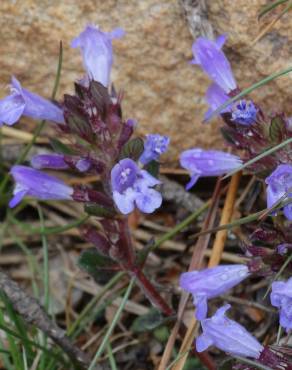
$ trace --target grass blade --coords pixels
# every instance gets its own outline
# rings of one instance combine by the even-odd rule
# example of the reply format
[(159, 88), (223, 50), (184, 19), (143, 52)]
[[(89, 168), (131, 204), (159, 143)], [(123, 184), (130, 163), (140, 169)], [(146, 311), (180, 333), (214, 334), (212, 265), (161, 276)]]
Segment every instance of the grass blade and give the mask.
[(258, 15), (258, 20), (264, 16), (266, 14), (277, 7), (278, 6), (287, 2), (289, 0), (278, 0), (274, 2), (266, 5), (262, 8)]
[(105, 348), (112, 333), (118, 321), (126, 303), (128, 299), (135, 282), (135, 278), (132, 278), (130, 282), (121, 304), (118, 309), (107, 332), (106, 333), (102, 342), (91, 363), (88, 369), (89, 370), (94, 370), (94, 368), (98, 360), (98, 359), (105, 349)]
[(243, 90), (240, 93), (233, 97), (229, 99), (223, 104), (213, 111), (209, 118), (210, 119), (218, 114), (228, 106), (236, 101), (241, 98), (250, 93), (256, 89), (275, 79), (279, 77), (287, 74), (291, 72), (292, 72), (292, 67), (288, 68), (274, 73), (258, 82), (254, 84), (250, 87)]

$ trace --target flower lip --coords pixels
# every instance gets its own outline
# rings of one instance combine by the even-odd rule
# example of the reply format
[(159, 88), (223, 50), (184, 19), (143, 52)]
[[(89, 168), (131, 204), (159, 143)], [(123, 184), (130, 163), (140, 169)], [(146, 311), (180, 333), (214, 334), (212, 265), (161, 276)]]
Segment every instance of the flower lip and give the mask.
[(126, 158), (126, 159), (121, 160), (113, 169), (111, 174), (112, 186), (113, 190), (122, 193), (127, 189), (133, 186), (137, 178), (137, 175), (139, 170), (137, 165), (131, 160)]

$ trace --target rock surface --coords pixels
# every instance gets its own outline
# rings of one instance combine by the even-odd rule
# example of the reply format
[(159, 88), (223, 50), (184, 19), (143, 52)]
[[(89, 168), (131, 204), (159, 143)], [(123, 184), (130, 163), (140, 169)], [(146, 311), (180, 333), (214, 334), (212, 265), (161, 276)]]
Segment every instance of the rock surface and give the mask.
[[(209, 82), (197, 67), (187, 64), (191, 57), (191, 47), (193, 39), (189, 27), (195, 35), (207, 30), (193, 22), (198, 20), (196, 12), (190, 13), (190, 8), (204, 5), (204, 1), (182, 0), (145, 0), (141, 1), (119, 0), (86, 0), (78, 2), (71, 0), (5, 0), (0, 2), (1, 24), (0, 47), (1, 93), (3, 97), (11, 74), (15, 74), (25, 87), (48, 97), (52, 89), (58, 54), (58, 42), (62, 39), (64, 47), (64, 65), (59, 93), (60, 99), (65, 91), (72, 91), (72, 81), (82, 76), (81, 58), (78, 51), (69, 48), (70, 40), (80, 32), (87, 23), (99, 24), (103, 30), (109, 30), (117, 26), (124, 28), (127, 33), (123, 39), (114, 42), (115, 59), (112, 78), (117, 88), (125, 90), (124, 115), (135, 118), (139, 121), (139, 133), (156, 132), (171, 135), (171, 154), (164, 160), (175, 167), (179, 151), (195, 146), (225, 148), (218, 130), (219, 123), (215, 121), (211, 124), (202, 126), (201, 122), (205, 109), (204, 94)], [(292, 47), (291, 42), (292, 24), (287, 13), (273, 29), (254, 46), (250, 46), (251, 42), (257, 35), (260, 29), (257, 19), (258, 10), (265, 4), (267, 0), (206, 0), (208, 18), (215, 34), (226, 33), (230, 36), (225, 50), (231, 61), (237, 81), (241, 87), (246, 87), (271, 73), (287, 67), (291, 64)], [(286, 109), (288, 113), (292, 114), (292, 106), (288, 103), (292, 92), (291, 75), (283, 77), (259, 90), (253, 96), (271, 110)], [(188, 9), (187, 18), (184, 7)]]

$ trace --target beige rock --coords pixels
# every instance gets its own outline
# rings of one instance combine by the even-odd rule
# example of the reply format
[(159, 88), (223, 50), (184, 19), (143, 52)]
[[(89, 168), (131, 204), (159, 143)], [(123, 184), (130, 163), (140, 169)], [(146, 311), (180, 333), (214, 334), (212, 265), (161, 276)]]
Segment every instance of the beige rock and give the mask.
[[(122, 39), (114, 42), (115, 59), (112, 78), (117, 88), (125, 90), (124, 115), (135, 118), (139, 121), (139, 133), (156, 132), (170, 135), (172, 144), (170, 155), (167, 160), (172, 166), (176, 166), (178, 154), (181, 150), (196, 146), (223, 148), (224, 144), (218, 131), (219, 123), (215, 121), (211, 124), (202, 126), (201, 122), (206, 106), (204, 102), (204, 94), (209, 81), (198, 68), (187, 63), (191, 58), (191, 46), (193, 41), (181, 3), (176, 0), (143, 0), (139, 1), (123, 0), (86, 0), (82, 1), (68, 0), (2, 0), (0, 4), (1, 24), (0, 46), (1, 94), (5, 95), (4, 87), (9, 83), (10, 75), (15, 74), (27, 88), (48, 97), (52, 89), (58, 54), (58, 42), (62, 39), (64, 48), (64, 64), (59, 94), (60, 99), (64, 92), (72, 91), (72, 82), (83, 74), (80, 52), (69, 47), (71, 39), (79, 33), (87, 23), (99, 24), (103, 30), (109, 30), (117, 26), (124, 28), (128, 34)], [(286, 14), (273, 30), (253, 47), (248, 46), (259, 31), (256, 17), (259, 10), (266, 0), (208, 0), (207, 5), (210, 21), (216, 33), (227, 32), (230, 36), (226, 49), (232, 63), (237, 80), (242, 87), (246, 87), (271, 73), (288, 66), (291, 53), (291, 34), (292, 24)], [(271, 109), (285, 108), (290, 114), (292, 110), (288, 102), (292, 89), (291, 76), (282, 78), (258, 91), (254, 96), (259, 101)], [(200, 27), (195, 28), (195, 33), (200, 32)], [(187, 1), (193, 5), (196, 1)]]

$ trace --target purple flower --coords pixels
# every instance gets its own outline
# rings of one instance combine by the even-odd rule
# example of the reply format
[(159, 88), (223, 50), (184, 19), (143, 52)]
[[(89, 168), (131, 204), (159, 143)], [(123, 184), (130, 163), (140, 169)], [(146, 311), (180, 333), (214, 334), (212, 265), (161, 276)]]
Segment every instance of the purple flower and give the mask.
[(292, 277), (286, 282), (280, 281), (276, 281), (272, 283), (272, 291), (270, 297), (272, 305), (279, 308), (280, 312), (280, 325), (288, 331), (288, 330), (292, 329)]
[(277, 246), (277, 253), (283, 256), (288, 253), (289, 250), (292, 249), (292, 244), (284, 243)]
[(68, 169), (69, 167), (65, 161), (64, 160), (64, 156), (60, 154), (39, 154), (41, 155), (36, 155), (32, 157), (31, 162), (32, 167), (38, 169), (48, 168), (51, 169)]
[(114, 166), (111, 172), (111, 181), (113, 193), (113, 198), (118, 209), (124, 214), (128, 214), (134, 210), (135, 204), (139, 210), (145, 213), (152, 213), (155, 209), (159, 208), (162, 202), (162, 195), (151, 187), (161, 183), (160, 181), (153, 177), (146, 171), (139, 168), (133, 160), (127, 158), (122, 160)]
[(236, 102), (232, 108), (232, 116), (231, 120), (242, 125), (244, 125), (248, 126), (255, 122), (257, 113), (257, 109), (251, 100), (241, 100), (237, 102)]
[(50, 101), (45, 99), (38, 95), (30, 92), (22, 87), (18, 80), (14, 77), (12, 77), (12, 81), (11, 94), (0, 101), (0, 126), (3, 124), (12, 125), (19, 120), (22, 115), (35, 119), (44, 120), (48, 120), (60, 123), (64, 123), (63, 113), (61, 109)]
[[(283, 197), (292, 198), (292, 165), (282, 164), (277, 167), (269, 177), (267, 177), (265, 181), (267, 185), (267, 207), (270, 208), (276, 203)], [(292, 203), (285, 205), (283, 209), (286, 217), (289, 221), (292, 221)]]
[(188, 190), (196, 183), (199, 177), (210, 176), (219, 176), (234, 170), (239, 167), (242, 163), (239, 157), (231, 154), (220, 151), (212, 150), (205, 150), (198, 148), (187, 150), (181, 153), (180, 158), (180, 163), (183, 168), (187, 169), (190, 173), (191, 179), (185, 188)]
[(160, 135), (158, 134), (151, 134), (146, 136), (146, 140), (144, 144), (144, 150), (139, 160), (142, 164), (146, 165), (147, 164), (153, 160), (158, 160), (161, 154), (162, 154), (167, 151), (168, 146), (170, 141), (169, 137)]
[(196, 318), (199, 320), (205, 319), (207, 312), (207, 300), (220, 295), (224, 293), (242, 281), (249, 276), (248, 266), (239, 264), (237, 265), (222, 265), (211, 268), (209, 268), (199, 271), (194, 271), (183, 273), (180, 278), (180, 286), (186, 291), (193, 295), (193, 301), (196, 308)]
[(232, 72), (230, 64), (221, 49), (224, 44), (226, 39), (226, 35), (221, 35), (214, 41), (208, 39), (203, 37), (199, 37), (193, 45), (192, 48), (194, 58), (190, 63), (200, 65), (203, 70), (209, 77), (213, 81), (228, 94), (232, 90), (236, 89), (236, 83), (234, 78)]
[(103, 32), (96, 27), (91, 25), (88, 25), (83, 32), (82, 32), (71, 42), (71, 47), (75, 48), (79, 47), (81, 50), (84, 67), (86, 70), (89, 78), (99, 82), (106, 87), (108, 86), (110, 79), (110, 75), (113, 59), (112, 44), (112, 40), (116, 38), (121, 38), (124, 34), (124, 30), (117, 28), (110, 32)]
[(258, 359), (264, 348), (244, 327), (232, 320), (231, 320), (225, 316), (225, 313), (230, 307), (229, 303), (217, 310), (215, 314), (210, 318), (201, 321), (201, 324), (203, 332), (196, 340), (196, 348), (198, 352), (202, 352), (212, 345), (215, 346), (228, 354)]
[(77, 161), (75, 165), (76, 169), (77, 169), (81, 172), (85, 172), (89, 170), (92, 165), (91, 161), (89, 159), (85, 158), (81, 158), (78, 160)]
[(92, 165), (92, 163), (89, 159), (85, 158), (81, 158), (76, 156), (66, 156), (59, 154), (41, 154), (32, 157), (31, 162), (32, 167), (38, 169), (45, 169), (43, 168), (52, 169), (56, 169), (56, 170), (72, 168), (76, 169), (81, 172), (87, 172)]
[[(205, 99), (210, 107), (208, 111), (206, 113), (204, 118), (204, 122), (208, 121), (213, 112), (226, 102), (229, 98), (222, 88), (220, 88), (217, 84), (213, 83), (209, 87), (206, 93)], [(219, 113), (223, 113), (229, 111), (230, 109), (231, 108), (227, 107)]]
[(11, 200), (9, 204), (11, 208), (15, 207), (22, 199), (24, 196), (28, 195), (39, 199), (46, 200), (60, 200), (64, 199), (68, 200), (72, 199), (73, 192), (73, 188), (67, 185), (61, 180), (37, 170), (29, 167), (16, 165), (17, 166), (13, 166), (10, 172), (14, 179), (16, 183), (16, 185), (13, 192), (14, 196)]

